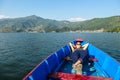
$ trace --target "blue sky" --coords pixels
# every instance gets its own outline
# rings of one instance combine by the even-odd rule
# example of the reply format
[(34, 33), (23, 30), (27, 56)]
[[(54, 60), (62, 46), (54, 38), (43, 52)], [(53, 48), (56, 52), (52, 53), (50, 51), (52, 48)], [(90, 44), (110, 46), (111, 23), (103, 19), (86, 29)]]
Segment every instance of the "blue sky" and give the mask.
[(0, 16), (3, 17), (22, 17), (32, 15), (36, 15), (45, 18), (60, 20), (77, 19), (89, 19), (96, 18), (107, 17), (111, 16), (120, 15), (120, 0), (0, 0)]

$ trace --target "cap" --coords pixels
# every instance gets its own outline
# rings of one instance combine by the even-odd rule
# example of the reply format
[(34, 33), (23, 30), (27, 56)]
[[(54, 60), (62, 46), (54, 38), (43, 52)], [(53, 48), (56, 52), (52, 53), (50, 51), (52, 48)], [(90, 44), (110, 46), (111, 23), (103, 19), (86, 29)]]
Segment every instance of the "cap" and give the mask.
[(76, 42), (83, 42), (85, 40), (81, 39), (76, 39)]

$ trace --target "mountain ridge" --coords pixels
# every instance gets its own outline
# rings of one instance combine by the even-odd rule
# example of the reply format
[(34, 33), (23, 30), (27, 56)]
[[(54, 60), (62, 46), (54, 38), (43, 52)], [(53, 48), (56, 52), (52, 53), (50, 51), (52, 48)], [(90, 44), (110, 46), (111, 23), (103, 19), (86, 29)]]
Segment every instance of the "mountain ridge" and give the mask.
[(18, 18), (6, 19), (0, 19), (0, 32), (54, 32), (52, 31), (56, 32), (60, 32), (73, 31), (82, 31), (89, 30), (91, 31), (95, 30), (99, 30), (101, 29), (106, 32), (120, 32), (120, 17), (119, 15), (115, 16), (108, 17), (104, 18), (92, 18), (94, 19), (79, 22), (75, 22), (65, 21), (66, 20), (62, 21), (55, 20), (49, 19), (45, 19), (41, 17), (35, 15), (31, 15), (31, 16), (22, 17)]

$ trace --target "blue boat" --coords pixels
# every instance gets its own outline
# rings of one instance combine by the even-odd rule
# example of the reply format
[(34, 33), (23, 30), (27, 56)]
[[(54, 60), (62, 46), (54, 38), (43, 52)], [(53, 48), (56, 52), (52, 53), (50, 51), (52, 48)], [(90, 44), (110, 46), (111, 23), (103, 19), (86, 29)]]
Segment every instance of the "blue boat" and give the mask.
[[(83, 68), (82, 70), (83, 74), (82, 75), (74, 74), (71, 73), (72, 67), (72, 61), (70, 60), (66, 60), (66, 57), (71, 55), (72, 53), (71, 49), (69, 45), (67, 45), (62, 48), (49, 56), (45, 59), (39, 64), (29, 73), (22, 79), (25, 80), (120, 80), (120, 63), (115, 60), (115, 59), (111, 57), (107, 54), (101, 50), (89, 43), (88, 49), (89, 55), (95, 56), (94, 57), (94, 59), (98, 59), (96, 61), (92, 61), (92, 63), (88, 63), (83, 64)], [(83, 45), (89, 42), (84, 41), (80, 40), (82, 41), (82, 45)], [(76, 44), (76, 40), (71, 42), (72, 44)], [(91, 65), (92, 64), (92, 67)]]

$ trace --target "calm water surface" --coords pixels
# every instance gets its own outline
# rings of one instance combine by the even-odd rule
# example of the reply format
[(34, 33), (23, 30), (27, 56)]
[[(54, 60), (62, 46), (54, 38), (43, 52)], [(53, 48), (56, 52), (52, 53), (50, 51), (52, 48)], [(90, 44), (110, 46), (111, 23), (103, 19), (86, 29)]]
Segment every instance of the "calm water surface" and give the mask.
[(116, 59), (116, 60), (120, 62), (120, 33), (0, 33), (0, 80), (20, 80), (29, 72), (38, 64), (45, 58), (49, 55), (62, 47), (77, 38), (81, 38), (87, 41), (96, 46), (105, 52), (109, 54)]

